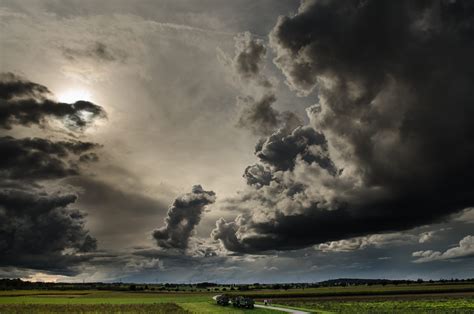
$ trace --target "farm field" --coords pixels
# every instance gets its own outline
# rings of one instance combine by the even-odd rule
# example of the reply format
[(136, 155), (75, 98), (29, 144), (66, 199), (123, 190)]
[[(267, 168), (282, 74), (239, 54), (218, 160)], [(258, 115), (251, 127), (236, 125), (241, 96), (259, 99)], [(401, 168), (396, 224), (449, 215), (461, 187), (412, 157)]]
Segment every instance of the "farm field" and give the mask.
[(382, 285), (364, 286), (330, 287), (308, 288), (304, 289), (274, 290), (256, 290), (240, 292), (240, 294), (256, 298), (265, 298), (270, 297), (281, 298), (292, 297), (296, 298), (303, 297), (345, 296), (360, 296), (366, 295), (370, 296), (387, 295), (399, 295), (424, 294), (428, 293), (432, 294), (455, 293), (474, 292), (474, 284), (470, 283), (465, 284), (422, 284), (400, 285)]
[(246, 294), (258, 299), (265, 298), (271, 298), (274, 305), (298, 309), (316, 313), (436, 313), (474, 313), (474, 286), (470, 284), (451, 284), (447, 285), (427, 284), (416, 284), (418, 285), (376, 286), (328, 287), (282, 291), (258, 291), (246, 292)]
[(278, 306), (285, 306), (291, 308), (303, 309), (309, 312), (324, 313), (415, 313), (419, 314), (446, 313), (474, 313), (474, 294), (469, 294), (460, 294), (447, 296), (435, 295), (423, 295), (406, 297), (402, 296), (379, 297), (372, 298), (368, 297), (358, 298), (354, 297), (350, 298), (345, 297), (333, 298), (322, 298), (324, 299), (310, 298), (288, 299), (275, 300)]
[(175, 304), (171, 303), (162, 303), (160, 304), (4, 304), (0, 305), (0, 313), (81, 313), (156, 313), (160, 314), (171, 313), (192, 313)]
[(279, 290), (271, 289), (243, 291), (167, 291), (115, 291), (93, 290), (20, 290), (0, 291), (0, 313), (167, 313), (282, 313), (276, 311), (265, 309), (241, 310), (230, 307), (217, 306), (211, 297), (216, 294), (227, 293), (234, 295), (244, 295), (252, 297), (259, 301), (266, 299), (271, 299), (274, 306), (280, 306), (300, 309), (312, 313), (474, 313), (474, 284), (413, 284), (411, 285), (386, 285), (335, 287), (323, 287), (315, 288)]
[(244, 310), (218, 306), (212, 298), (213, 293), (169, 293), (135, 292), (95, 291), (50, 291), (28, 290), (26, 291), (8, 291), (0, 292), (0, 313), (123, 313), (244, 313), (248, 312), (255, 313), (278, 313), (271, 310), (262, 309)]

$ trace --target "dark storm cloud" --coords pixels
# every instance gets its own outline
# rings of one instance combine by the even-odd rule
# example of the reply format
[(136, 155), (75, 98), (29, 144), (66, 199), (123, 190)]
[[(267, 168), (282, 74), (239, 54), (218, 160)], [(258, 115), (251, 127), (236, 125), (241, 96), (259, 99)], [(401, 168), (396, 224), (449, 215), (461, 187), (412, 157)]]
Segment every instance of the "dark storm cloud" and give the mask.
[(242, 242), (237, 236), (239, 229), (240, 224), (241, 226), (240, 220), (243, 216), (239, 216), (235, 221), (226, 222), (224, 218), (220, 218), (216, 223), (216, 228), (212, 230), (211, 234), (211, 238), (215, 240), (220, 240), (221, 242), (227, 250), (235, 252), (243, 252), (245, 251), (249, 253), (257, 251), (250, 248), (246, 248)]
[(99, 106), (87, 101), (80, 100), (70, 104), (58, 102), (49, 98), (51, 94), (47, 88), (41, 85), (26, 80), (11, 73), (5, 73), (0, 75), (0, 127), (6, 129), (11, 129), (14, 124), (18, 125), (29, 126), (34, 124), (44, 126), (48, 118), (53, 118), (60, 119), (65, 126), (74, 130), (81, 130), (90, 125), (95, 120), (106, 116), (105, 111)]
[[(474, 4), (469, 1), (375, 1), (305, 1), (296, 16), (280, 18), (271, 35), (271, 43), (276, 53), (275, 63), (285, 74), (289, 86), (303, 96), (317, 90), (320, 103), (307, 110), (312, 125), (295, 131), (292, 138), (286, 138), (277, 132), (257, 145), (256, 154), (266, 164), (273, 167), (273, 180), (267, 185), (248, 193), (235, 207), (243, 213), (233, 222), (219, 221), (213, 233), (229, 250), (252, 252), (275, 249), (296, 249), (314, 244), (377, 233), (401, 230), (440, 221), (452, 214), (474, 204), (474, 105), (474, 62)], [(306, 136), (295, 135), (303, 130), (312, 134), (319, 144), (311, 149)]]
[(272, 179), (272, 175), (271, 170), (267, 168), (260, 164), (257, 164), (249, 166), (245, 169), (243, 177), (246, 179), (247, 184), (259, 188), (266, 185), (269, 185)]
[(8, 136), (6, 137), (0, 137), (0, 150), (2, 153), (0, 156), (0, 178), (14, 180), (16, 179), (34, 181), (40, 179), (49, 179), (60, 178), (72, 175), (77, 175), (79, 172), (79, 163), (86, 161), (94, 161), (97, 157), (94, 153), (90, 153), (91, 150), (96, 149), (99, 145), (90, 142), (70, 141), (60, 141), (54, 142), (49, 140), (38, 138), (29, 138), (17, 139)]
[(189, 239), (195, 227), (199, 224), (203, 210), (208, 205), (214, 203), (215, 199), (215, 193), (212, 191), (204, 191), (200, 185), (196, 185), (192, 187), (192, 192), (184, 194), (175, 199), (173, 205), (169, 208), (167, 217), (165, 220), (165, 226), (153, 232), (153, 236), (156, 241), (158, 246), (165, 248), (187, 249)]
[[(43, 187), (44, 180), (59, 179), (80, 173), (80, 163), (96, 161), (98, 157), (94, 152), (100, 145), (93, 143), (74, 140), (54, 141), (42, 138), (23, 138), (19, 139), (9, 136), (2, 136), (0, 140), (0, 217), (0, 267), (13, 267), (21, 269), (35, 269), (57, 274), (73, 275), (77, 273), (80, 264), (90, 259), (88, 252), (95, 251), (98, 242), (85, 229), (85, 213), (71, 207), (78, 197), (73, 194), (46, 192), (49, 187)], [(47, 118), (52, 117), (61, 118), (67, 126), (76, 129), (82, 129), (96, 118), (106, 116), (101, 108), (91, 103), (80, 101), (73, 104), (58, 103), (48, 98), (52, 95), (46, 87), (23, 79), (10, 73), (0, 75), (0, 127), (10, 129), (15, 125), (28, 126), (32, 124), (43, 126)]]
[(17, 97), (20, 98), (28, 98), (41, 99), (50, 94), (51, 94), (47, 87), (42, 85), (27, 81), (23, 80), (19, 77), (11, 73), (0, 73), (0, 99), (5, 100), (10, 100)]
[(255, 149), (256, 156), (264, 163), (272, 167), (276, 170), (290, 170), (294, 168), (297, 156), (308, 163), (317, 162), (322, 168), (327, 169), (332, 173), (336, 172), (333, 164), (329, 157), (327, 142), (324, 135), (314, 130), (313, 127), (305, 126), (294, 129), (291, 134), (286, 134), (284, 131), (280, 130), (265, 139), (260, 140)]
[(239, 99), (242, 107), (237, 124), (238, 127), (246, 129), (257, 135), (262, 135), (267, 136), (271, 134), (280, 127), (290, 131), (299, 125), (301, 125), (301, 121), (294, 113), (286, 111), (284, 112), (280, 112), (272, 107), (273, 103), (277, 100), (274, 94), (267, 94), (257, 100), (250, 96)]
[(57, 273), (69, 273), (74, 270), (71, 268), (87, 258), (73, 254), (93, 251), (96, 247), (96, 240), (90, 236), (84, 226), (85, 215), (81, 212), (68, 207), (76, 201), (76, 196), (71, 194), (49, 194), (38, 191), (30, 191), (15, 189), (1, 189), (0, 194), (0, 253), (2, 257), (0, 261), (0, 266), (11, 266), (45, 270)]

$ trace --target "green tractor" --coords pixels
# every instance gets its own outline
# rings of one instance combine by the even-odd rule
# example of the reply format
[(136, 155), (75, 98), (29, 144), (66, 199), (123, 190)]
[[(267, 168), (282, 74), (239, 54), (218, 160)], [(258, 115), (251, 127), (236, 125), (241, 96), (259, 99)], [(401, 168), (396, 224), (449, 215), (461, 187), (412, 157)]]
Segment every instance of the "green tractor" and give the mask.
[(254, 303), (255, 303), (253, 299), (246, 297), (239, 296), (232, 299), (232, 305), (235, 307), (241, 308), (252, 309), (254, 308)]

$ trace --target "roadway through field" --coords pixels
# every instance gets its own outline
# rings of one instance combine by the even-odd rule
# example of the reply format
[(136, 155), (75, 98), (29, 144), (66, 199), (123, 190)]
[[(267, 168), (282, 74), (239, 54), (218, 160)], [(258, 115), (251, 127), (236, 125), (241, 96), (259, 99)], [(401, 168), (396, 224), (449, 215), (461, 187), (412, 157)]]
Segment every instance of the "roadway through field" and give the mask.
[[(292, 309), (279, 307), (265, 305), (261, 305), (255, 304), (254, 306), (258, 308), (267, 309), (285, 312), (287, 313), (300, 314), (311, 314), (308, 312)], [(219, 295), (215, 295), (217, 296), (213, 296), (212, 299), (216, 300)]]
[(255, 307), (265, 309), (269, 309), (279, 311), (296, 314), (309, 314), (309, 312), (302, 311), (293, 309), (279, 307), (271, 306), (259, 305), (255, 305)]

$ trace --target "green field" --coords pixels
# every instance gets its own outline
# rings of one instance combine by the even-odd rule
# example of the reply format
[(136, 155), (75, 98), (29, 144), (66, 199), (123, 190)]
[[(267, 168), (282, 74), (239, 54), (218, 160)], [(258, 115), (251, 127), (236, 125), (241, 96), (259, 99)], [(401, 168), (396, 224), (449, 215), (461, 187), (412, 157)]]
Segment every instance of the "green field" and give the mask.
[(260, 299), (265, 298), (272, 298), (273, 305), (299, 309), (317, 313), (415, 313), (419, 314), (432, 313), (474, 313), (474, 284), (414, 284), (406, 285), (330, 287), (326, 287), (306, 289), (297, 289), (274, 291), (249, 291), (244, 294)]
[(275, 290), (256, 290), (241, 292), (239, 293), (256, 298), (265, 298), (269, 297), (284, 298), (316, 297), (335, 296), (357, 296), (362, 295), (375, 296), (379, 295), (420, 294), (430, 293), (430, 294), (457, 293), (474, 292), (474, 284), (471, 283), (467, 284), (422, 284), (400, 285), (388, 285), (384, 286), (380, 285), (366, 286), (328, 287), (311, 288), (303, 289)]
[(351, 300), (351, 301), (340, 299), (338, 300), (298, 299), (278, 300), (278, 305), (294, 308), (303, 309), (309, 312), (315, 311), (325, 313), (414, 313), (418, 314), (451, 313), (474, 313), (474, 295), (457, 296), (428, 298), (423, 296), (410, 299), (399, 298), (395, 300), (389, 298), (385, 299), (371, 300)]
[(48, 291), (28, 290), (26, 291), (6, 291), (0, 292), (0, 313), (51, 313), (58, 312), (81, 313), (101, 313), (105, 312), (114, 313), (224, 313), (276, 313), (275, 311), (259, 309), (249, 310), (241, 310), (230, 307), (223, 307), (216, 305), (212, 299), (213, 293), (188, 293), (184, 292), (178, 293), (129, 292), (95, 291)]
[[(325, 287), (301, 289), (275, 290), (270, 289), (243, 291), (233, 291), (228, 294), (252, 296), (258, 301), (265, 299), (271, 299), (274, 305), (298, 308), (314, 313), (474, 313), (474, 284), (413, 284), (407, 285)], [(265, 309), (241, 310), (230, 307), (217, 306), (211, 296), (223, 292), (183, 291), (176, 292), (152, 291), (59, 290), (11, 290), (9, 291), (0, 291), (0, 313), (166, 313), (282, 313)]]
[(162, 303), (160, 304), (4, 304), (0, 305), (0, 313), (81, 313), (155, 313), (159, 314), (174, 313), (192, 313), (185, 310), (181, 307), (172, 303)]

